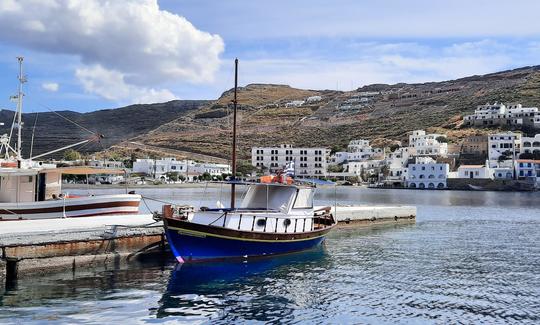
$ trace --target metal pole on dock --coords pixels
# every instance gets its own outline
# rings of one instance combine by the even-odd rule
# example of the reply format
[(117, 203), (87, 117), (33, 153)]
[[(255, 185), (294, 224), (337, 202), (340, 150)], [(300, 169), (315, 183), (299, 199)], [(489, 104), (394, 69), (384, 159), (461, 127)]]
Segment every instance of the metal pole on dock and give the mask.
[[(232, 181), (234, 182), (236, 179), (236, 135), (237, 113), (237, 92), (238, 70), (238, 60), (236, 57), (235, 62), (235, 77), (234, 88), (233, 111), (233, 128), (232, 151)], [(235, 185), (233, 182), (231, 185), (231, 209), (235, 209)]]
[(21, 56), (17, 57), (19, 65), (19, 76), (18, 74), (19, 84), (17, 98), (17, 127), (18, 136), (17, 147), (17, 167), (21, 169), (22, 157), (22, 115), (23, 95), (24, 97), (23, 88), (23, 83), (27, 82), (23, 74), (23, 69), (22, 67), (24, 58)]

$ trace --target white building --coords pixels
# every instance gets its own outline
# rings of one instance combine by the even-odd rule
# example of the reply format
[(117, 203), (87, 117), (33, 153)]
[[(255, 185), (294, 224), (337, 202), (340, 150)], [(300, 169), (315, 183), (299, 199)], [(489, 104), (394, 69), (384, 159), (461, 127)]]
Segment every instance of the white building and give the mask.
[(106, 160), (101, 160), (93, 159), (88, 161), (88, 166), (92, 167), (103, 168), (112, 168), (119, 169), (124, 168), (124, 164), (122, 161)]
[(295, 148), (290, 145), (282, 145), (278, 147), (253, 147), (251, 151), (252, 165), (260, 169), (266, 168), (272, 173), (284, 168), (290, 161), (294, 163), (295, 176), (299, 177), (325, 177), (327, 173), (327, 161), (329, 153), (329, 149), (323, 148)]
[(540, 160), (524, 159), (520, 159), (516, 161), (516, 175), (518, 179), (531, 179), (536, 182), (540, 184)]
[(507, 132), (505, 133), (492, 134), (488, 136), (488, 151), (489, 167), (493, 167), (502, 166), (501, 162), (499, 162), (499, 158), (503, 155), (510, 159), (515, 159), (520, 152), (521, 148), (521, 133)]
[(322, 100), (322, 97), (320, 96), (311, 96), (306, 99), (307, 104), (308, 103), (311, 103), (318, 102)]
[(223, 174), (228, 174), (232, 173), (232, 171), (230, 165), (226, 164), (206, 163), (194, 163), (196, 164), (189, 166), (188, 164), (189, 169), (188, 173), (194, 173), (200, 175), (207, 173), (211, 175), (212, 176), (219, 176)]
[(446, 163), (437, 163), (432, 159), (427, 157), (425, 158), (417, 158), (416, 163), (408, 165), (408, 173), (406, 181), (406, 186), (410, 188), (431, 189), (443, 189), (447, 187), (447, 179), (449, 171), (449, 165)]
[(303, 100), (292, 100), (294, 101), (287, 102), (285, 105), (285, 107), (297, 107), (301, 106), (306, 102)]
[(357, 161), (349, 162), (343, 165), (344, 171), (353, 174), (357, 176), (367, 176), (372, 175), (380, 171), (380, 168), (384, 165), (385, 161), (383, 160), (368, 160), (364, 161)]
[(521, 148), (520, 153), (540, 153), (540, 134), (537, 134), (533, 137), (521, 137)]
[(501, 103), (489, 104), (490, 103), (478, 106), (473, 114), (464, 117), (464, 124), (472, 126), (491, 126), (495, 125), (518, 126), (530, 126), (535, 128), (540, 127), (540, 113), (537, 107), (524, 107), (518, 103), (514, 103), (506, 105)]
[(191, 160), (177, 160), (174, 158), (164, 158), (162, 159), (137, 159), (133, 164), (133, 173), (142, 173), (150, 176), (156, 179), (160, 178), (165, 179), (167, 173), (176, 172), (181, 175), (187, 176), (191, 179), (195, 176), (201, 175), (208, 172), (212, 176), (217, 176), (223, 174), (231, 174), (231, 167), (226, 164), (202, 163), (197, 163)]
[(437, 138), (446, 138), (446, 135), (442, 134), (428, 134), (423, 130), (414, 130), (409, 136), (409, 147), (415, 148), (413, 155), (418, 156), (446, 156), (448, 152), (448, 147), (446, 142), (440, 142)]
[(384, 150), (381, 148), (374, 148), (370, 146), (369, 140), (352, 140), (349, 144), (346, 152), (336, 152), (330, 159), (331, 164), (343, 164), (344, 162), (357, 161), (363, 161), (373, 159), (379, 160), (384, 158)]
[(510, 167), (496, 167), (491, 169), (493, 172), (493, 178), (496, 179), (504, 179), (509, 180), (513, 179), (514, 172), (514, 168)]
[(493, 179), (493, 172), (488, 166), (482, 165), (461, 165), (458, 169), (457, 178), (480, 179)]
[(407, 167), (410, 156), (411, 157), (410, 153), (412, 149), (408, 147), (400, 147), (393, 152), (389, 154), (388, 158), (386, 159), (386, 163), (389, 167), (389, 171), (388, 175), (385, 180), (388, 183), (392, 183), (397, 185), (397, 183), (401, 184), (405, 182), (407, 178), (408, 173), (408, 169)]

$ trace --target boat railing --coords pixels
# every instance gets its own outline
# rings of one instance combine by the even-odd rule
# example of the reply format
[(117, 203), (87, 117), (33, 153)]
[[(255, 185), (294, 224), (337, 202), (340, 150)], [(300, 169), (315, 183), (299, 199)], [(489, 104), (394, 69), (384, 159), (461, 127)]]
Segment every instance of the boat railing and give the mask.
[[(334, 223), (333, 215), (329, 214), (323, 214), (300, 218), (277, 217), (271, 216), (265, 216), (263, 217), (255, 215), (248, 216), (244, 214), (239, 214), (237, 226), (237, 230), (242, 230), (242, 221), (246, 219), (251, 219), (251, 227), (250, 231), (256, 231), (255, 227), (257, 220), (264, 219), (264, 224), (262, 232), (267, 233), (269, 232), (274, 233), (278, 233), (278, 228), (280, 220), (282, 220), (284, 224), (284, 233), (294, 233), (318, 230), (332, 226)], [(211, 225), (223, 217), (223, 227), (226, 227), (226, 213), (225, 213), (209, 225)], [(268, 220), (275, 220), (275, 221), (270, 229)], [(309, 229), (306, 229), (307, 220), (313, 221), (309, 225)], [(303, 221), (300, 227), (299, 220)], [(288, 230), (292, 227), (292, 231)]]
[[(313, 215), (300, 218), (291, 218), (284, 216), (278, 217), (280, 216), (258, 215), (252, 213), (255, 212), (264, 212), (250, 210), (249, 213), (238, 213), (238, 222), (236, 226), (236, 230), (242, 230), (242, 224), (247, 219), (251, 219), (251, 226), (250, 231), (261, 231), (259, 230), (255, 230), (256, 223), (260, 220), (264, 220), (262, 232), (267, 233), (299, 233), (323, 229), (332, 226), (335, 222), (333, 215), (331, 213), (330, 208), (325, 208), (314, 211)], [(227, 211), (227, 210), (207, 225), (214, 226), (227, 227), (227, 221), (231, 213), (240, 212), (236, 210)], [(279, 224), (280, 220), (283, 221), (284, 227), (284, 232), (278, 232)], [(174, 217), (171, 207), (169, 205), (170, 213), (164, 213), (164, 217)], [(271, 227), (269, 227), (269, 220), (275, 220)], [(313, 221), (307, 226), (310, 228), (306, 229), (307, 221), (309, 220)], [(303, 221), (300, 225), (299, 221)], [(188, 219), (186, 218), (178, 218), (181, 219)], [(166, 210), (164, 206), (164, 212)]]

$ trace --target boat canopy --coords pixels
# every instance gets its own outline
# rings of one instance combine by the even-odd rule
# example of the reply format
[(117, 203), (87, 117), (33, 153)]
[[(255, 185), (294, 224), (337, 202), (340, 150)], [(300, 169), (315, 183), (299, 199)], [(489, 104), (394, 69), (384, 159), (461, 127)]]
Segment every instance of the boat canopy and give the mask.
[(268, 186), (268, 184), (260, 184), (256, 183), (249, 186), (240, 207), (243, 209), (268, 210), (281, 211), (286, 211), (290, 208), (297, 209), (311, 209), (313, 206), (314, 188), (308, 187), (284, 186)]

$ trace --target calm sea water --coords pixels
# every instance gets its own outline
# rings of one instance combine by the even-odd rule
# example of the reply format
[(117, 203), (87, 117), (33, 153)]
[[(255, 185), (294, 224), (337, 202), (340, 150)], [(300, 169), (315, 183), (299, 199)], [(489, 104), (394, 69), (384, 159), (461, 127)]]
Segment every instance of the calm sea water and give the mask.
[[(146, 261), (143, 265), (113, 269), (59, 274), (22, 280), (0, 295), (0, 322), (29, 324), (50, 322), (69, 323), (252, 323), (403, 323), (412, 324), (437, 323), (540, 324), (540, 195), (536, 193), (519, 193), (377, 190), (343, 187), (336, 190), (337, 202), (351, 204), (369, 203), (385, 205), (410, 204), (418, 206), (417, 222), (413, 225), (381, 227), (374, 229), (338, 229), (331, 234), (321, 249), (275, 258), (233, 263), (219, 263), (177, 266), (171, 259), (164, 261)], [(138, 191), (146, 196), (172, 201), (203, 205), (215, 205), (220, 189), (211, 189), (212, 195), (202, 196), (202, 189), (147, 189)], [(329, 204), (334, 201), (334, 190), (320, 190), (316, 198), (320, 204)], [(160, 204), (146, 200), (150, 210), (158, 209)], [(223, 190), (222, 202), (227, 199)]]

